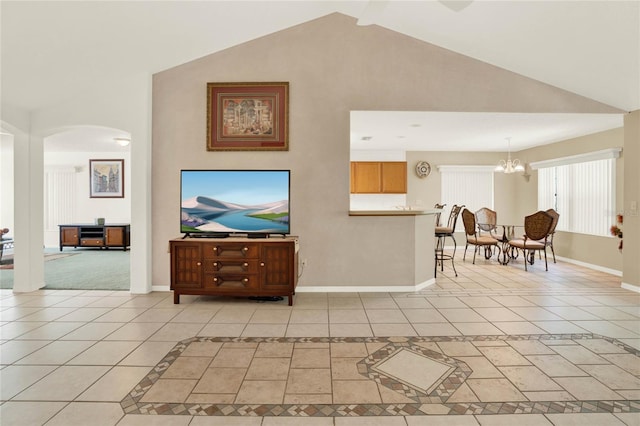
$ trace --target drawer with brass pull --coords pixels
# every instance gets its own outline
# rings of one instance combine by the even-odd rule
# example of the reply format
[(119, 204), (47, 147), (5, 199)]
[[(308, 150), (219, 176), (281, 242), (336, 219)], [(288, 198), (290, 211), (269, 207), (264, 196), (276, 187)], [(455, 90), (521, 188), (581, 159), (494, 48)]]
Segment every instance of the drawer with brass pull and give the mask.
[(254, 259), (240, 260), (212, 259), (206, 259), (203, 261), (205, 273), (214, 272), (226, 273), (245, 274), (257, 273), (258, 269), (258, 261)]
[(258, 276), (254, 274), (240, 275), (242, 274), (205, 274), (204, 279), (204, 288), (214, 288), (219, 291), (224, 292), (225, 290), (232, 291), (237, 291), (240, 289), (258, 289), (259, 285)]
[(81, 241), (81, 246), (101, 247), (104, 246), (104, 239), (100, 238), (82, 238)]
[(203, 258), (206, 259), (223, 258), (228, 259), (257, 258), (259, 254), (258, 246), (256, 244), (246, 243), (234, 243), (230, 244), (209, 244), (203, 247)]

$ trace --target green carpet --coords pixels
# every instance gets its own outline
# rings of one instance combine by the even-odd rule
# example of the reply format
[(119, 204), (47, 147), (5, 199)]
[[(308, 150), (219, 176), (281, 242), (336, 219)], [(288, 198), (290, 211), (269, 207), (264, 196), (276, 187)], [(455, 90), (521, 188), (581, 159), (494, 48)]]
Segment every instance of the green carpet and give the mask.
[[(130, 251), (117, 250), (83, 249), (71, 249), (65, 248), (62, 253), (56, 249), (49, 249), (45, 250), (45, 256), (49, 255), (62, 254), (68, 256), (51, 256), (52, 260), (44, 262), (46, 289), (110, 290), (130, 290)], [(13, 289), (14, 275), (13, 269), (0, 269), (0, 289)]]
[[(51, 261), (70, 256), (76, 255), (78, 253), (45, 253), (44, 258), (45, 262)], [(0, 269), (13, 269), (13, 255), (5, 255), (0, 262)]]

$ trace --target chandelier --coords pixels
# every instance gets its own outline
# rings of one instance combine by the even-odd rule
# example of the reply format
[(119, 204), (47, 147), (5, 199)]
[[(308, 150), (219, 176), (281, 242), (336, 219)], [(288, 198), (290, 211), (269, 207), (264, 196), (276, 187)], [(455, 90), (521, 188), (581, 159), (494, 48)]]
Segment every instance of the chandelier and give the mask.
[(508, 155), (507, 160), (500, 160), (500, 161), (494, 170), (496, 172), (502, 172), (506, 174), (517, 172), (521, 172), (525, 171), (525, 169), (518, 159), (512, 160), (511, 157), (510, 146), (510, 142), (511, 138), (506, 138), (508, 142)]

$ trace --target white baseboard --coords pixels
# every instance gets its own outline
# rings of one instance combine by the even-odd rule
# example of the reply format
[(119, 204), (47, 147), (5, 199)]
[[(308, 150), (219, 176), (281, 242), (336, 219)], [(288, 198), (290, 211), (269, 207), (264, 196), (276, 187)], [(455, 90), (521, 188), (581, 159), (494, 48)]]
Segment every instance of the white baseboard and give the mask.
[[(300, 286), (296, 288), (296, 293), (309, 293), (318, 292), (329, 293), (352, 292), (412, 292), (419, 291), (436, 283), (435, 277), (431, 279), (413, 286), (330, 286)], [(166, 292), (170, 291), (170, 286), (152, 286), (152, 292)]]
[(621, 285), (622, 288), (632, 291), (640, 293), (640, 287), (632, 284), (624, 283), (624, 281)]
[(419, 291), (436, 283), (435, 277), (422, 283), (417, 284), (414, 286), (300, 286), (296, 288), (296, 293), (312, 293), (316, 292), (327, 293), (358, 292), (362, 293), (371, 292), (412, 292)]
[(600, 266), (579, 261), (573, 259), (556, 256), (556, 260), (561, 260), (565, 262), (574, 264), (602, 272), (608, 273), (617, 276), (622, 277), (622, 271), (612, 269)]
[[(608, 273), (617, 276), (622, 277), (622, 271), (617, 270), (596, 265), (584, 262), (569, 258), (562, 257), (556, 255), (556, 260), (561, 260), (565, 262), (574, 264), (602, 272)], [(446, 246), (444, 250), (452, 250), (455, 248), (452, 246)], [(553, 260), (552, 255), (548, 253), (547, 255), (551, 262)], [(464, 252), (464, 244), (462, 246), (462, 252)], [(461, 247), (458, 244), (458, 251)]]

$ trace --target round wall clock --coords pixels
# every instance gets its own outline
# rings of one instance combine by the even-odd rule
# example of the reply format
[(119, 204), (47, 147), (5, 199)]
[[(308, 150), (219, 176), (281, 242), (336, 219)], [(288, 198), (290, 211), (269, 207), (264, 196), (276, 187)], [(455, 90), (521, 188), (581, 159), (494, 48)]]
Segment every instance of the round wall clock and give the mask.
[(418, 177), (423, 178), (427, 177), (429, 175), (431, 171), (431, 167), (429, 163), (425, 161), (419, 161), (416, 165), (416, 173)]

